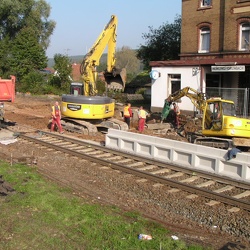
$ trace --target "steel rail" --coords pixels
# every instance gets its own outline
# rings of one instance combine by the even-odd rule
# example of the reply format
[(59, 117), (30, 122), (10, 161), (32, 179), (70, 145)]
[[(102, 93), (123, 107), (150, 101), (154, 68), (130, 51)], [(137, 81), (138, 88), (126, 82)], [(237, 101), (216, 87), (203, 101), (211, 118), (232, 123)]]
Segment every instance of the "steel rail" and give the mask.
[[(42, 145), (49, 148), (52, 148), (58, 151), (87, 160), (97, 163), (101, 165), (109, 166), (111, 168), (137, 176), (142, 178), (149, 179), (155, 182), (170, 186), (191, 193), (195, 194), (214, 200), (233, 206), (235, 206), (245, 210), (250, 211), (250, 202), (243, 200), (241, 200), (208, 190), (199, 187), (193, 186), (180, 182), (160, 176), (155, 175), (138, 169), (134, 169), (127, 166), (104, 159), (100, 159), (96, 156), (89, 155), (88, 153), (78, 152), (74, 150), (65, 147), (41, 140), (38, 138), (33, 137), (22, 134), (20, 134), (20, 137), (31, 142)], [(82, 141), (67, 137), (52, 134), (53, 137), (66, 141), (83, 145)], [(107, 152), (106, 148), (96, 145), (89, 143), (84, 143), (85, 147), (87, 145), (96, 149), (100, 149), (103, 151)], [(119, 151), (115, 151), (117, 155), (121, 155), (131, 159), (131, 155), (123, 153)], [(157, 161), (149, 161), (154, 163), (155, 165)], [(109, 149), (108, 152), (115, 152)], [(45, 134), (50, 135), (50, 132)], [(139, 159), (142, 161), (143, 157)]]
[(112, 149), (113, 148), (107, 148), (100, 145), (95, 144), (85, 141), (79, 139), (62, 136), (62, 135), (49, 132), (38, 131), (38, 133), (55, 137), (56, 138), (73, 143), (77, 143), (76, 142), (80, 145), (85, 146), (94, 147), (107, 153), (118, 154), (123, 157), (132, 159), (136, 161), (142, 161), (147, 164), (157, 165), (157, 166), (170, 169), (174, 171), (181, 171), (187, 174), (193, 174), (195, 171), (195, 174), (207, 179), (209, 179), (225, 184), (236, 186), (237, 188), (241, 188), (245, 189), (250, 190), (250, 184), (240, 180), (236, 180), (226, 176), (220, 176), (213, 173), (206, 172), (202, 170), (196, 169), (188, 169), (188, 168), (173, 164), (171, 164), (157, 160), (150, 159), (146, 157), (139, 156), (125, 152), (120, 151)]

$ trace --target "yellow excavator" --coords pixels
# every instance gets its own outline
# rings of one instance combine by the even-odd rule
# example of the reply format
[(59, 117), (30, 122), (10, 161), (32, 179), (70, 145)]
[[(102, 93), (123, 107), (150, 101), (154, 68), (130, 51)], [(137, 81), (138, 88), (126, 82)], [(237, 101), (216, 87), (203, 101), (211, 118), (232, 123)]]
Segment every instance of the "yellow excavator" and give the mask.
[(116, 45), (116, 33), (118, 20), (116, 16), (112, 15), (110, 20), (103, 30), (90, 50), (84, 57), (80, 67), (80, 72), (84, 83), (71, 83), (70, 90), (70, 94), (64, 94), (62, 97), (62, 125), (66, 131), (67, 130), (87, 134), (95, 134), (98, 127), (107, 128), (112, 128), (124, 130), (128, 129), (127, 124), (122, 121), (113, 118), (115, 109), (115, 100), (106, 96), (97, 96), (96, 82), (98, 77), (97, 67), (100, 63), (100, 59), (103, 54), (106, 47), (107, 47), (107, 68), (104, 73), (103, 73), (107, 88), (117, 91), (121, 91), (125, 89), (126, 75), (126, 70), (124, 69), (119, 70), (115, 67), (116, 61), (115, 55)]
[(189, 87), (186, 87), (170, 95), (165, 101), (164, 107), (162, 113), (162, 120), (164, 120), (168, 115), (170, 111), (170, 106), (172, 102), (175, 102), (185, 96), (189, 98), (196, 108), (201, 112), (202, 116), (202, 128), (201, 132), (202, 136), (196, 136), (194, 143), (209, 146), (227, 149), (233, 147), (237, 147), (244, 150), (248, 150), (250, 147), (250, 119), (236, 117), (235, 105), (233, 101), (224, 99), (217, 97), (206, 99), (204, 94), (193, 89)]

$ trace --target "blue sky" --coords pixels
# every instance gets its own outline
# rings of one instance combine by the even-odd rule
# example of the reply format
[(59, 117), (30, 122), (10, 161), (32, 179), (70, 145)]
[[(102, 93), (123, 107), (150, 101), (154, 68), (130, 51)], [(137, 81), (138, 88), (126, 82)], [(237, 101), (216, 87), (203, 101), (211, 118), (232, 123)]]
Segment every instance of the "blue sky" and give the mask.
[(139, 48), (145, 41), (142, 37), (143, 33), (149, 33), (149, 25), (156, 29), (166, 23), (173, 23), (176, 16), (181, 14), (181, 0), (176, 0), (172, 1), (166, 0), (98, 0), (91, 1), (81, 0), (46, 0), (51, 7), (51, 13), (50, 18), (56, 22), (56, 27), (53, 34), (50, 39), (50, 45), (47, 51), (47, 55), (50, 59), (57, 53), (63, 54), (71, 56), (78, 55), (84, 55), (91, 47), (110, 19), (112, 15), (116, 15), (118, 19), (117, 40), (117, 49), (123, 46), (127, 46), (133, 49)]

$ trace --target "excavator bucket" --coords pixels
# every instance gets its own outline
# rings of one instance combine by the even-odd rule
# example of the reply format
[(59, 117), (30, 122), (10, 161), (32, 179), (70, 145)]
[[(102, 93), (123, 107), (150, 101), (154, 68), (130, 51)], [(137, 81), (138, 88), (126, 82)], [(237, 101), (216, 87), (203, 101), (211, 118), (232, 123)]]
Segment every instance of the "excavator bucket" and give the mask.
[(105, 80), (109, 89), (118, 90), (123, 91), (125, 89), (126, 79), (126, 70), (124, 67), (122, 70), (116, 69), (114, 71), (110, 72), (105, 72), (104, 75)]

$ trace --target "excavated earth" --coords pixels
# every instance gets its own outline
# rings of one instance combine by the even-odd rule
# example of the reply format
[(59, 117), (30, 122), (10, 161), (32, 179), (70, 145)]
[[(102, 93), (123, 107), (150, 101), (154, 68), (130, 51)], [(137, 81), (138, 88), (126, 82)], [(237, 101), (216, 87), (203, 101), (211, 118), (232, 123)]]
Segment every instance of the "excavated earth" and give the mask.
[[(34, 159), (38, 170), (45, 173), (60, 184), (63, 185), (70, 183), (73, 188), (72, 195), (76, 195), (84, 198), (89, 202), (104, 204), (115, 205), (126, 211), (130, 210), (139, 212), (146, 217), (159, 223), (169, 229), (169, 237), (174, 235), (188, 244), (198, 244), (211, 249), (250, 249), (250, 216), (248, 212), (242, 211), (233, 213), (228, 211), (226, 206), (211, 207), (205, 204), (205, 199), (201, 198), (196, 201), (185, 199), (186, 194), (179, 192), (169, 192), (170, 187), (158, 186), (126, 174), (86, 161), (80, 161), (76, 158), (70, 158), (62, 153), (52, 152), (41, 148), (38, 150), (32, 145), (24, 143), (17, 139), (17, 141), (8, 145), (0, 144), (0, 158), (10, 162), (11, 155), (13, 161), (19, 162), (23, 161), (28, 164), (33, 164)], [(33, 128), (37, 130), (42, 130), (49, 131), (47, 126), (50, 118), (50, 108), (56, 99), (60, 101), (60, 98), (55, 96), (35, 97), (34, 96), (18, 94), (14, 103), (7, 103), (5, 106), (5, 118), (10, 121), (16, 124), (10, 128), (26, 132)], [(101, 134), (94, 136), (81, 135), (65, 132), (65, 136), (73, 136), (85, 140), (89, 140), (95, 143), (100, 143), (105, 140), (105, 135)], [(4, 177), (0, 174), (0, 195), (8, 195), (13, 190), (9, 184), (4, 182)], [(165, 135), (161, 135), (172, 139), (183, 140), (175, 132), (171, 131)], [(144, 133), (150, 135), (157, 136), (147, 128)], [(5, 129), (1, 129), (0, 136), (4, 133)], [(132, 132), (137, 132), (136, 128), (132, 128)], [(118, 111), (116, 118), (121, 118)]]

